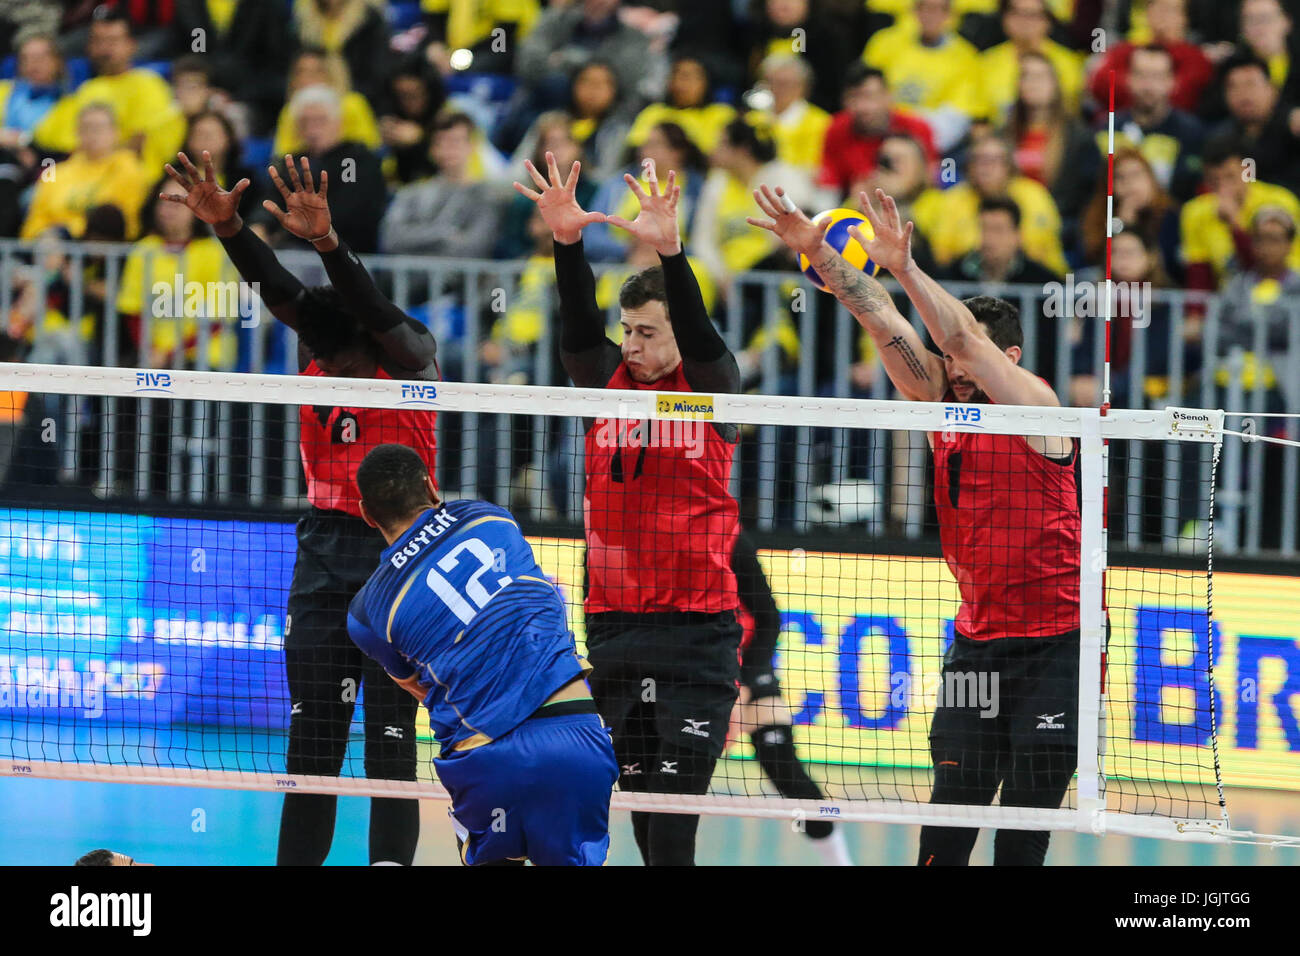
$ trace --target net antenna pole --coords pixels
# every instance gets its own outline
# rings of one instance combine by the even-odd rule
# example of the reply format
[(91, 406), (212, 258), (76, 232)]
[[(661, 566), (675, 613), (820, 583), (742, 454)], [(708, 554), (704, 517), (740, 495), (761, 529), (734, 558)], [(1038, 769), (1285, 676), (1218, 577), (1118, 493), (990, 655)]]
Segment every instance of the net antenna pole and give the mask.
[(1101, 834), (1105, 828), (1106, 785), (1104, 759), (1106, 752), (1106, 676), (1109, 624), (1106, 597), (1106, 571), (1108, 562), (1109, 468), (1109, 441), (1101, 437), (1100, 420), (1110, 411), (1111, 395), (1110, 369), (1113, 304), (1112, 261), (1112, 242), (1114, 231), (1114, 142), (1116, 73), (1109, 71), (1107, 154), (1107, 201), (1104, 294), (1100, 297), (1104, 327), (1104, 344), (1101, 401), (1095, 427), (1087, 429), (1080, 438), (1081, 472), (1081, 577), (1078, 802), (1081, 829)]

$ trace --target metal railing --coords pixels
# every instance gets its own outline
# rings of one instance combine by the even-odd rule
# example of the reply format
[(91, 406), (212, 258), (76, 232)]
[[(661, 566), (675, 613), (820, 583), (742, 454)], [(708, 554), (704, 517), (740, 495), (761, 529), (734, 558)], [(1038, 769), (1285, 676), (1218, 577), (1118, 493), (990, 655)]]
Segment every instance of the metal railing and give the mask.
[[(197, 502), (299, 502), (303, 492), (296, 416), (274, 406), (248, 405), (242, 415), (191, 406), (163, 414), (156, 401), (141, 399), (131, 428), (121, 400), (80, 398), (60, 401), (57, 416), (68, 439), (59, 443), (59, 481), (89, 483), (109, 497)], [(1296, 419), (1254, 418), (1262, 412), (1300, 412), (1300, 299), (1244, 306), (1180, 291), (1155, 289), (1147, 310), (1161, 321), (1135, 325), (1126, 366), (1114, 368), (1117, 406), (1197, 405), (1244, 413), (1244, 430), (1298, 438)], [(156, 367), (156, 334), (171, 322), (170, 339), (184, 341), (186, 329), (174, 314), (171, 285), (152, 288), (152, 257), (143, 257), (138, 301), (145, 305), (133, 330), (116, 309), (131, 246), (105, 243), (34, 243), (0, 240), (0, 307), (20, 329), (27, 322), (28, 361)], [(910, 434), (761, 426), (741, 446), (732, 489), (747, 501), (756, 528), (807, 531), (817, 523), (807, 492), (786, 503), (773, 491), (780, 485), (804, 491), (870, 481), (887, 505), (864, 521), (869, 532), (921, 538), (932, 506), (926, 480), (928, 449)], [(746, 389), (771, 394), (893, 397), (893, 389), (874, 357), (859, 367), (863, 337), (851, 314), (793, 273), (742, 274), (712, 311), (731, 349), (746, 356)], [(518, 301), (526, 261), (480, 261), (373, 255), (365, 260), (377, 282), (399, 307), (429, 324), (438, 338), (443, 377), (470, 382), (510, 379), (549, 386), (567, 383), (556, 359), (555, 289), (547, 290), (535, 338), (503, 344), (508, 363), (487, 362), (481, 346)], [(581, 427), (577, 422), (506, 429), (490, 442), (480, 441), (480, 416), (470, 414), (454, 429), (440, 416), (441, 478), (446, 488), (468, 494), (508, 487), (525, 464), (565, 489), (552, 504), (561, 516), (581, 515), (581, 466), (556, 469), (554, 458), (581, 463)], [(1297, 555), (1298, 449), (1229, 440), (1220, 463), (1218, 544), (1226, 553)], [(1195, 522), (1208, 490), (1210, 459), (1170, 441), (1157, 454), (1117, 451), (1111, 496), (1124, 514), (1112, 532), (1128, 549), (1172, 545)], [(1071, 289), (950, 283), (955, 295), (996, 294), (1018, 305), (1025, 320), (1022, 364), (1050, 381), (1064, 401), (1101, 369), (1104, 341), (1099, 318), (1076, 315)], [(296, 373), (296, 339), (259, 304), (242, 314), (228, 306), (191, 323), (191, 342), (166, 356), (169, 366), (210, 369), (213, 354), (234, 356), (226, 366), (250, 372)], [(317, 255), (286, 250), (279, 259), (308, 286), (328, 281)], [(905, 297), (894, 296), (922, 335), (925, 329)], [(785, 328), (787, 346), (752, 347), (758, 333), (776, 344)], [(212, 351), (213, 336), (230, 336), (238, 348)], [(133, 481), (121, 488), (122, 463), (134, 459)], [(213, 466), (218, 461), (245, 461), (239, 473)], [(166, 446), (164, 479), (157, 479), (159, 444)], [(1053, 297), (1061, 316), (1044, 316), (1044, 303)], [(608, 301), (609, 325), (617, 326), (617, 302)], [(239, 280), (227, 262), (220, 282)], [(596, 266), (597, 273), (629, 271), (624, 266)]]

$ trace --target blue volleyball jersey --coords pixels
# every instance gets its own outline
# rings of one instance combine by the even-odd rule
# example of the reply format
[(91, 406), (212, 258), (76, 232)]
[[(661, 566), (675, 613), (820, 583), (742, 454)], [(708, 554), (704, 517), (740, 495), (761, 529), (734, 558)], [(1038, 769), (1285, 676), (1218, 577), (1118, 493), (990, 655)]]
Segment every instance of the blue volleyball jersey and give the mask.
[(460, 500), (427, 510), (407, 532), (382, 553), (380, 566), (351, 602), (347, 627), (354, 642), (396, 678), (404, 680), (416, 675), (431, 688), (423, 701), (429, 710), (431, 727), (444, 755), (466, 740), (477, 746), (506, 735), (530, 716), (555, 692), (591, 669), (578, 655), (561, 597), (537, 563), (532, 550), (509, 511), (481, 500)]

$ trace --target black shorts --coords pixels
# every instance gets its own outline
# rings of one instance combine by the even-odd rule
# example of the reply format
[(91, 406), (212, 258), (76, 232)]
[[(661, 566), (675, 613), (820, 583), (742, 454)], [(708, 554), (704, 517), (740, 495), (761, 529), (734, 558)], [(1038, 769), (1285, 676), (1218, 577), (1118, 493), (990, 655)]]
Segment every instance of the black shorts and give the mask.
[(1078, 720), (1079, 630), (1054, 637), (1036, 638), (1002, 638), (976, 642), (957, 633), (946, 655), (931, 730), (931, 746), (937, 760), (943, 755), (964, 754), (963, 765), (969, 765), (973, 755), (982, 763), (1015, 753), (1025, 753), (1045, 748), (1077, 749)]
[(739, 665), (737, 652), (743, 632), (732, 611), (715, 614), (682, 612), (644, 615), (594, 614), (587, 617), (587, 657), (594, 669), (589, 680), (599, 711), (611, 729), (620, 758), (631, 752), (652, 756), (662, 746), (706, 753), (716, 760), (724, 750), (732, 709), (738, 694)]
[(297, 522), (296, 531), (298, 547), (286, 612), (285, 647), (314, 647), (340, 643), (339, 638), (347, 642), (346, 624), (348, 608), (352, 599), (377, 568), (386, 543), (378, 531), (366, 525), (362, 519), (344, 513), (313, 508)]

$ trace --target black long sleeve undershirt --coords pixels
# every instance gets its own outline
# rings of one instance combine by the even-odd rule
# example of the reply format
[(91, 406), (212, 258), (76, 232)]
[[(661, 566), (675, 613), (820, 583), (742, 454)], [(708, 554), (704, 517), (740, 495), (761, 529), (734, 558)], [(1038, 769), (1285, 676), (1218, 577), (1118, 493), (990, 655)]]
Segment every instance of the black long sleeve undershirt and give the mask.
[(751, 641), (744, 651), (741, 666), (741, 680), (749, 686), (757, 676), (770, 670), (781, 628), (780, 612), (768, 581), (761, 567), (754, 542), (742, 531), (737, 538), (733, 554), (732, 566), (737, 582), (738, 597), (753, 619), (753, 633)]
[[(436, 361), (436, 342), (429, 330), (400, 310), (380, 292), (356, 255), (340, 240), (337, 249), (320, 255), (332, 285), (343, 299), (350, 313), (359, 320), (383, 351), (381, 366), (394, 378), (435, 380), (439, 378)], [(278, 260), (273, 251), (245, 225), (235, 236), (221, 238), (222, 245), (244, 281), (258, 284), (260, 296), (274, 316), (296, 332), (312, 317), (303, 311), (307, 289)], [(303, 369), (309, 360), (305, 350), (300, 344), (299, 365)]]
[(356, 254), (340, 239), (335, 250), (320, 254), (333, 287), (342, 297), (350, 312), (355, 315), (382, 349), (386, 358), (385, 369), (396, 378), (439, 379), (436, 361), (436, 339), (426, 327), (403, 312), (380, 291)]
[(298, 327), (297, 303), (305, 288), (299, 280), (283, 267), (273, 252), (246, 224), (232, 237), (219, 237), (228, 256), (244, 281), (251, 284), (257, 282), (260, 297), (277, 318), (296, 331)]

